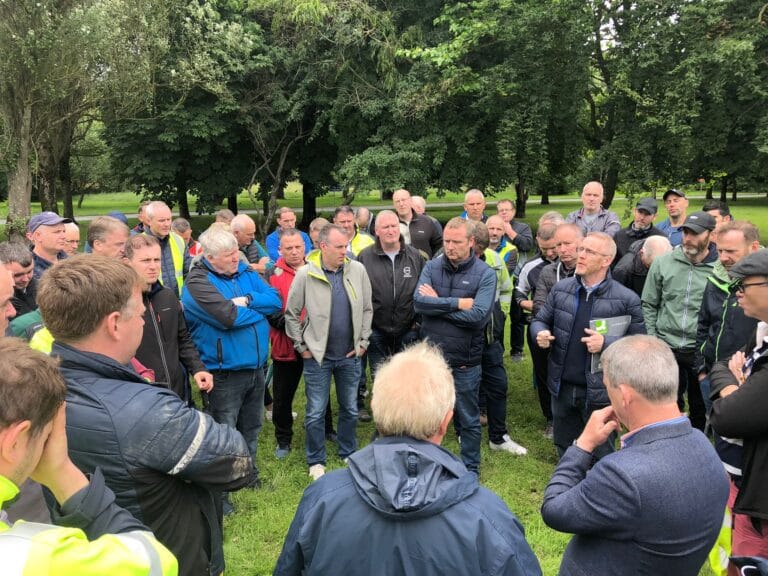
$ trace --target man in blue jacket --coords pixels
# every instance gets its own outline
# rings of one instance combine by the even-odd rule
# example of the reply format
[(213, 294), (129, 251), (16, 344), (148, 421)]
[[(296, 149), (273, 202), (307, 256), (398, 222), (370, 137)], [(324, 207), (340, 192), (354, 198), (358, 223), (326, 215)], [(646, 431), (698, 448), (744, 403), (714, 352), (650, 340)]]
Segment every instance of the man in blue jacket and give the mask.
[(394, 356), (378, 369), (374, 383), (371, 407), (376, 425), (382, 437), (349, 457), (349, 467), (328, 473), (306, 489), (291, 525), (274, 573), (280, 576), (342, 574), (349, 576), (381, 574), (417, 574), (421, 576), (452, 576), (476, 574), (516, 576), (541, 575), (538, 562), (525, 539), (523, 527), (501, 499), (490, 491), (479, 486), (478, 479), (452, 454), (439, 446), (452, 418), (455, 393), (451, 370), (437, 349), (425, 343), (420, 343)]
[[(531, 331), (540, 349), (552, 348), (549, 358), (548, 384), (552, 397), (554, 443), (561, 457), (582, 431), (592, 411), (608, 405), (608, 397), (602, 381), (602, 371), (593, 364), (593, 355), (600, 353), (620, 336), (590, 328), (590, 320), (629, 318), (623, 334), (646, 333), (639, 296), (610, 278), (609, 267), (615, 256), (616, 247), (612, 238), (603, 232), (592, 232), (587, 235), (578, 249), (578, 256), (574, 276), (558, 282), (551, 291), (544, 306), (537, 314), (531, 326)], [(594, 452), (597, 458), (613, 451), (612, 441), (607, 441)]]
[(210, 413), (216, 421), (237, 429), (243, 434), (252, 456), (255, 475), (254, 488), (260, 485), (256, 460), (258, 435), (262, 425), (265, 387), (263, 367), (268, 360), (269, 342), (269, 326), (266, 316), (281, 311), (282, 305), (278, 293), (264, 282), (259, 275), (240, 259), (238, 241), (230, 231), (212, 227), (199, 237), (204, 257), (189, 274), (182, 293), (182, 301), (188, 326), (203, 363), (214, 378), (214, 389), (207, 394)]
[[(710, 442), (680, 411), (676, 403), (679, 375), (673, 368), (676, 359), (664, 342), (652, 336), (631, 336), (613, 343), (602, 356), (604, 379), (611, 405), (593, 413), (583, 431), (562, 457), (545, 491), (541, 514), (547, 525), (557, 530), (575, 534), (568, 545), (560, 567), (559, 576), (646, 574), (653, 575), (697, 576), (721, 528), (728, 489), (726, 475)], [(592, 465), (595, 450), (620, 428), (621, 423), (629, 430), (621, 438), (623, 448)]]
[(455, 414), (461, 431), (461, 459), (469, 470), (479, 474), (481, 431), (479, 407), (479, 383), (481, 379), (481, 362), (485, 341), (485, 328), (490, 318), (496, 296), (496, 272), (474, 254), (473, 223), (458, 216), (446, 223), (443, 236), (444, 254), (426, 263), (422, 271), (414, 298), (415, 312), (422, 315), (421, 337), (437, 344), (451, 367), (456, 390)]

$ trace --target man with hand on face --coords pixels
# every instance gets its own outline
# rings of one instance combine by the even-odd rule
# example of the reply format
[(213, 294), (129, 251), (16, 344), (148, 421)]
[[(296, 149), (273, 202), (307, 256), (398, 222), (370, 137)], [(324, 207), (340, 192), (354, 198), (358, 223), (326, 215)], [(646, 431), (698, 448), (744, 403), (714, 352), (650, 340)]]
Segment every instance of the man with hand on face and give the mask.
[(479, 385), (481, 377), (481, 363), (485, 340), (485, 328), (491, 316), (496, 296), (496, 274), (492, 268), (476, 257), (474, 251), (473, 223), (459, 216), (449, 221), (443, 231), (444, 253), (440, 256), (426, 263), (419, 280), (419, 286), (414, 294), (415, 312), (422, 315), (421, 337), (435, 343), (441, 350), (452, 371), (456, 391), (455, 416), (461, 431), (461, 458), (468, 470), (479, 475), (481, 432), (479, 405)]
[[(676, 404), (678, 374), (669, 368), (676, 360), (662, 341), (650, 336), (629, 336), (610, 345), (602, 357), (605, 384), (611, 406), (593, 412), (583, 431), (562, 456), (545, 491), (541, 514), (545, 523), (556, 530), (574, 534), (564, 554), (559, 572), (560, 576), (647, 574), (697, 576), (719, 532), (728, 489), (724, 471), (708, 439), (681, 414)], [(629, 430), (621, 439), (622, 449), (603, 458), (593, 466), (594, 451), (619, 430), (621, 423)]]
[(274, 262), (267, 252), (255, 238), (256, 234), (256, 225), (252, 218), (246, 214), (239, 214), (231, 220), (230, 227), (231, 231), (237, 240), (239, 249), (245, 256), (251, 268), (257, 272), (263, 274), (272, 270), (274, 266)]
[(34, 271), (34, 278), (39, 280), (43, 273), (49, 269), (55, 262), (66, 258), (66, 231), (65, 224), (70, 223), (71, 219), (63, 218), (53, 212), (43, 212), (32, 217), (29, 221), (27, 228), (27, 237), (33, 245)]
[(349, 236), (346, 230), (337, 225), (329, 225), (322, 229), (319, 238), (320, 250), (311, 253), (307, 259), (307, 265), (298, 271), (289, 292), (285, 312), (286, 332), (304, 361), (304, 378), (307, 400), (305, 421), (306, 435), (306, 453), (309, 474), (315, 481), (325, 474), (326, 459), (324, 419), (332, 375), (336, 383), (336, 393), (340, 409), (338, 420), (338, 446), (340, 459), (348, 458), (356, 449), (357, 395), (360, 372), (360, 357), (368, 350), (373, 312), (370, 281), (363, 265), (346, 257)]
[(144, 283), (142, 294), (145, 307), (143, 337), (135, 355), (136, 359), (155, 373), (155, 382), (172, 390), (183, 400), (189, 404), (193, 405), (188, 378), (188, 373), (192, 375), (200, 391), (209, 393), (213, 387), (213, 378), (203, 365), (187, 328), (180, 302), (173, 292), (159, 283), (161, 261), (160, 246), (156, 238), (145, 235), (135, 235), (129, 239), (125, 247), (125, 262), (133, 268)]
[(585, 235), (590, 232), (603, 232), (613, 238), (621, 228), (621, 224), (616, 214), (602, 207), (604, 192), (602, 184), (596, 181), (590, 181), (584, 187), (581, 196), (583, 207), (568, 214), (566, 218), (566, 223), (576, 223)]
[[(607, 405), (609, 401), (600, 370), (592, 370), (592, 355), (600, 352), (622, 336), (603, 334), (590, 327), (590, 320), (630, 317), (630, 323), (624, 334), (645, 334), (645, 329), (640, 300), (635, 293), (610, 278), (609, 267), (615, 256), (615, 243), (607, 234), (599, 232), (588, 233), (579, 248), (575, 276), (564, 280), (555, 285), (544, 306), (537, 314), (531, 325), (531, 331), (539, 347), (544, 349), (551, 348), (548, 369), (548, 383), (552, 399), (554, 443), (561, 457), (582, 431), (592, 412)], [(613, 451), (612, 439), (608, 439), (594, 451), (595, 458), (600, 458)]]
[(28, 347), (20, 340), (0, 338), (0, 392), (4, 399), (0, 414), (0, 506), (15, 498), (25, 480), (33, 478), (48, 488), (55, 502), (50, 501), (55, 525), (21, 522), (10, 527), (0, 520), (0, 551), (4, 574), (92, 575), (117, 574), (128, 576), (175, 576), (178, 570), (176, 559), (136, 518), (115, 503), (115, 495), (105, 484), (103, 475), (98, 468), (88, 477), (75, 466), (68, 456), (64, 404), (66, 386), (53, 359)]
[(668, 344), (675, 355), (680, 373), (678, 403), (680, 410), (684, 411), (686, 390), (688, 399), (688, 413), (694, 427), (704, 431), (706, 417), (705, 408), (699, 384), (696, 363), (696, 339), (699, 312), (708, 278), (712, 274), (717, 257), (716, 246), (710, 242), (710, 235), (715, 227), (715, 219), (705, 212), (695, 212), (688, 216), (682, 227), (683, 243), (671, 252), (655, 258), (650, 267), (642, 294), (643, 311), (648, 333), (657, 336)]

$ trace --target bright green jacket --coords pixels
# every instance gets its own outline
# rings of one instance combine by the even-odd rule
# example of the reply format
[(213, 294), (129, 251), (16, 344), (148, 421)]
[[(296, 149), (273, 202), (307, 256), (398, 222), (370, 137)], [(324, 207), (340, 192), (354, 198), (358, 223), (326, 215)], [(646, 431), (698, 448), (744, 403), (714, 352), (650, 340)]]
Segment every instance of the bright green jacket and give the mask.
[[(0, 520), (0, 572), (4, 576), (174, 576), (178, 574), (177, 562), (173, 555), (146, 530), (135, 530), (114, 534), (104, 534), (90, 542), (81, 528), (75, 528), (20, 521), (10, 527)], [(82, 522), (84, 514), (81, 508), (84, 498), (75, 505), (68, 501), (62, 508), (62, 524), (71, 518), (74, 523)], [(16, 497), (19, 491), (18, 487), (7, 478), (0, 476), (0, 510), (4, 503)], [(107, 516), (112, 512), (117, 511), (113, 525), (120, 523), (120, 518), (123, 514), (133, 520), (129, 513), (115, 505), (113, 495), (112, 500), (98, 508)], [(112, 494), (95, 494), (95, 501), (102, 503)], [(98, 514), (98, 523), (105, 525), (104, 519)], [(81, 491), (69, 500), (74, 501), (81, 495)], [(134, 527), (138, 522), (132, 523), (127, 528)], [(104, 485), (102, 478), (98, 485)]]

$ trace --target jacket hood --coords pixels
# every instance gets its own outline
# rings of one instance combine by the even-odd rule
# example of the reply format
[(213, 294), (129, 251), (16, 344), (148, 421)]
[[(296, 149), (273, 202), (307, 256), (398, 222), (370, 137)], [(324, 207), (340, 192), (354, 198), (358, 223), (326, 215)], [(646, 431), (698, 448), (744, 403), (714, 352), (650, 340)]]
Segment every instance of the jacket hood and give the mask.
[(478, 490), (479, 485), (476, 475), (467, 471), (464, 465), (449, 452), (435, 444), (406, 437), (388, 437), (379, 439), (364, 449), (353, 454), (349, 459), (349, 468), (355, 488), (364, 502), (384, 516), (401, 520), (425, 518), (439, 514), (451, 506), (468, 498)]

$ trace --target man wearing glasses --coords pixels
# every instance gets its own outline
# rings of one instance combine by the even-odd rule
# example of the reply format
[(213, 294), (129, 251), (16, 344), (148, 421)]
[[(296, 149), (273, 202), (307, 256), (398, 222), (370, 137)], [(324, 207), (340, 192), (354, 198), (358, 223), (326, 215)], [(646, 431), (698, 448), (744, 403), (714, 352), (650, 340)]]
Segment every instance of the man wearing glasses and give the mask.
[[(735, 353), (731, 358), (717, 363), (710, 374), (713, 404), (709, 422), (720, 436), (743, 439), (743, 447), (741, 467), (743, 474), (739, 488), (732, 481), (729, 505), (734, 506), (732, 556), (768, 557), (768, 492), (764, 489), (768, 478), (768, 428), (765, 421), (768, 410), (768, 395), (765, 390), (768, 383), (768, 286), (768, 250), (761, 249), (744, 257), (730, 269), (729, 275), (738, 282), (735, 287), (738, 303), (745, 315), (758, 320), (757, 326), (743, 350)], [(729, 566), (729, 574), (739, 572)]]
[(682, 226), (682, 244), (671, 252), (655, 259), (650, 267), (642, 295), (643, 310), (648, 333), (658, 337), (667, 343), (673, 351), (678, 364), (680, 374), (678, 405), (681, 411), (685, 411), (685, 394), (687, 390), (689, 416), (694, 427), (703, 431), (706, 419), (705, 408), (698, 380), (696, 343), (699, 312), (708, 278), (712, 275), (718, 256), (716, 247), (711, 241), (710, 236), (716, 225), (715, 219), (708, 213), (700, 211), (689, 214)]
[[(616, 242), (607, 234), (600, 231), (587, 234), (579, 248), (574, 276), (558, 282), (551, 291), (544, 306), (537, 314), (531, 325), (531, 332), (538, 346), (543, 349), (552, 348), (549, 356), (548, 385), (552, 398), (554, 443), (561, 457), (582, 432), (593, 411), (608, 406), (610, 402), (602, 378), (602, 370), (593, 365), (592, 355), (599, 353), (622, 336), (604, 335), (590, 328), (590, 320), (614, 319), (629, 315), (630, 322), (623, 335), (644, 334), (645, 330), (640, 300), (636, 294), (611, 278), (609, 268), (616, 254)], [(593, 456), (598, 459), (612, 452), (615, 434), (594, 449)]]

